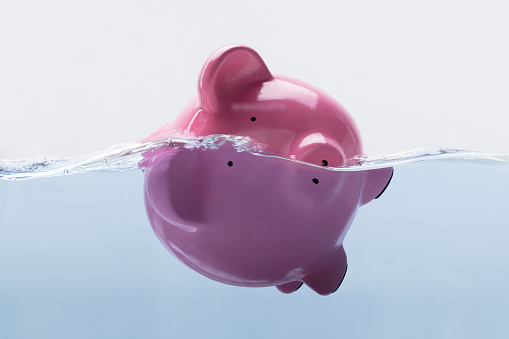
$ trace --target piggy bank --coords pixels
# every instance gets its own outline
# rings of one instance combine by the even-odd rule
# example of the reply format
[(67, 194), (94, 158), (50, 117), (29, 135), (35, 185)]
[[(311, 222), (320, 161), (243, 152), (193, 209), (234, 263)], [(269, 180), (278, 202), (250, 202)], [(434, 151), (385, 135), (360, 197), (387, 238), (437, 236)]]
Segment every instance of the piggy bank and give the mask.
[(239, 45), (229, 45), (213, 53), (206, 62), (199, 77), (198, 94), (184, 109), (173, 125), (177, 134), (192, 137), (222, 134), (247, 137), (264, 146), (264, 152), (280, 157), (262, 156), (238, 151), (228, 143), (216, 149), (160, 149), (152, 151), (144, 168), (146, 209), (152, 228), (166, 249), (189, 267), (211, 279), (231, 285), (254, 287), (275, 286), (283, 293), (295, 292), (304, 283), (317, 293), (327, 295), (337, 290), (346, 274), (347, 262), (343, 241), (358, 208), (381, 195), (392, 177), (392, 168), (358, 171), (333, 171), (324, 168), (355, 165), (363, 154), (360, 137), (356, 125), (346, 110), (326, 93), (299, 80), (272, 74), (258, 54), (251, 48)]

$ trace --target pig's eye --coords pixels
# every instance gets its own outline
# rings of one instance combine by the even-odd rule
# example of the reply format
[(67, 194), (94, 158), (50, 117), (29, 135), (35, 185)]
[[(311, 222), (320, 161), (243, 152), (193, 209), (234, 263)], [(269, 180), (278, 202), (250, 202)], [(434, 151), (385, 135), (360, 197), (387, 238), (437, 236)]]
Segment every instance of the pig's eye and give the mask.
[(256, 117), (252, 116), (254, 117), (250, 117), (252, 118), (250, 119), (252, 122), (256, 121)]
[(230, 167), (234, 166), (233, 165), (233, 162), (232, 161), (228, 161), (227, 165)]
[(312, 181), (314, 184), (318, 184), (319, 182), (320, 181), (316, 178), (313, 178)]
[(328, 166), (328, 161), (326, 160), (322, 160), (322, 166)]

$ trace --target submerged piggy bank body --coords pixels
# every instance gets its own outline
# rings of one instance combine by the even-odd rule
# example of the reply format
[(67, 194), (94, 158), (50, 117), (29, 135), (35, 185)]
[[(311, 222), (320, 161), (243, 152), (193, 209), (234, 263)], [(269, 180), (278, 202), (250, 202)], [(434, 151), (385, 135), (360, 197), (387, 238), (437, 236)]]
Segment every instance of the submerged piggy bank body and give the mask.
[[(280, 291), (287, 293), (295, 291), (304, 283), (319, 294), (328, 295), (338, 288), (346, 272), (347, 260), (342, 243), (358, 208), (382, 194), (392, 175), (392, 168), (363, 171), (334, 171), (272, 157), (257, 156), (248, 152), (239, 152), (228, 143), (217, 149), (159, 149), (149, 155), (145, 170), (145, 199), (147, 212), (154, 231), (166, 248), (188, 266), (210, 278), (228, 284), (243, 286), (277, 286)], [(200, 75), (198, 97), (186, 107), (173, 126), (178, 134), (191, 137), (218, 134), (246, 136), (263, 145), (265, 152), (316, 165), (337, 167), (356, 164), (362, 153), (360, 138), (354, 123), (344, 108), (325, 93), (298, 80), (272, 75), (258, 54), (246, 46), (226, 46), (213, 54), (206, 63)]]

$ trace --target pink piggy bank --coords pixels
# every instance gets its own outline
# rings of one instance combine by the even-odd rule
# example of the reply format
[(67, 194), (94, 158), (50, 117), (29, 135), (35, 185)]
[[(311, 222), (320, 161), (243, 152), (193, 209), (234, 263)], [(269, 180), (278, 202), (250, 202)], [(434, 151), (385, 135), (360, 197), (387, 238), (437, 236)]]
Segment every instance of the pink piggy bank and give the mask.
[[(363, 171), (332, 171), (271, 157), (256, 156), (248, 152), (239, 152), (229, 145), (212, 150), (186, 149), (160, 149), (153, 152), (145, 168), (145, 205), (150, 222), (158, 238), (169, 251), (189, 267), (210, 278), (228, 284), (253, 287), (276, 286), (282, 293), (294, 292), (304, 283), (317, 293), (327, 295), (338, 289), (346, 273), (347, 259), (342, 243), (358, 208), (376, 198), (384, 191), (392, 176), (392, 168)], [(259, 55), (247, 46), (232, 45), (218, 49), (206, 62), (199, 79), (199, 95), (183, 111), (173, 126), (179, 134), (192, 137), (219, 134), (246, 136), (263, 145), (269, 153), (317, 165), (337, 167), (356, 164), (362, 153), (360, 137), (353, 120), (342, 106), (324, 92), (296, 79), (272, 75)]]

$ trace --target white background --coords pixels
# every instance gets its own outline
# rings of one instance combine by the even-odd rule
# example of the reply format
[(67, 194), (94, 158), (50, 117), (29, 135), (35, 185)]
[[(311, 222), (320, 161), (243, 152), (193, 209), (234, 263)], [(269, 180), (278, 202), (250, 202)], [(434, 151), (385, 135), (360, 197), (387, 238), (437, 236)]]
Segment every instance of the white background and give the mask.
[(338, 99), (353, 115), (362, 133), (366, 152), (370, 154), (394, 152), (421, 146), (434, 146), (471, 149), (492, 152), (509, 152), (507, 131), (509, 119), (509, 4), (505, 1), (265, 1), (247, 2), (235, 1), (183, 2), (161, 1), (12, 1), (0, 0), (0, 158), (16, 158), (44, 154), (62, 156), (79, 155), (100, 150), (113, 144), (141, 139), (165, 123), (170, 122), (196, 91), (198, 75), (203, 63), (210, 53), (225, 44), (242, 43), (255, 48), (262, 56), (273, 73), (299, 78), (325, 90)]

